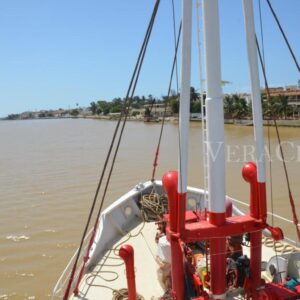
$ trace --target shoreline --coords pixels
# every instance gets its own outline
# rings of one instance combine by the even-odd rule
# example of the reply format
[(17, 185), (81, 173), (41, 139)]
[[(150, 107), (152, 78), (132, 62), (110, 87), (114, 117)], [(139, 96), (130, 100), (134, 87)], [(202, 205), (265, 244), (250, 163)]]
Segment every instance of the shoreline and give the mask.
[[(45, 120), (68, 119), (83, 119), (102, 120), (115, 121), (119, 119), (115, 116), (82, 116), (77, 116), (55, 117), (34, 118), (18, 119), (11, 120), (4, 118), (0, 118), (0, 121), (14, 121), (35, 120)], [(224, 119), (224, 124), (230, 125), (241, 126), (253, 126), (253, 120), (249, 119)], [(276, 119), (278, 127), (300, 127), (300, 119), (294, 120), (290, 120)], [(178, 123), (178, 117), (167, 117), (164, 122)], [(263, 120), (263, 126), (271, 126), (271, 127), (275, 126), (273, 120)], [(144, 122), (144, 118), (128, 117), (128, 121)], [(160, 123), (162, 120), (162, 118), (159, 118), (152, 121), (146, 122), (144, 123)], [(202, 122), (202, 119), (190, 119), (190, 122)]]

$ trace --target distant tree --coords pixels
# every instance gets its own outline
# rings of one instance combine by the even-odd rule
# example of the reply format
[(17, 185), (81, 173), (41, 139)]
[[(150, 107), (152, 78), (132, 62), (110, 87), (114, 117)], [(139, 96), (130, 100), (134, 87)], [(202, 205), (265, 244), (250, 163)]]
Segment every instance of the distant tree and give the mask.
[(133, 118), (134, 117), (141, 114), (140, 113), (139, 111), (133, 111), (132, 114)]
[(172, 97), (170, 100), (170, 104), (172, 112), (172, 113), (177, 114), (179, 113), (179, 100), (176, 96), (176, 98)]
[(72, 109), (70, 113), (70, 115), (76, 117), (74, 116), (78, 116), (79, 112), (78, 109)]
[(111, 103), (109, 108), (109, 112), (114, 113), (118, 113), (122, 111), (123, 103), (123, 102), (121, 98), (114, 98)]
[(245, 99), (236, 94), (232, 95), (232, 96), (234, 104), (234, 112), (233, 114), (234, 118), (241, 119), (247, 116), (249, 112), (249, 109), (247, 103)]
[(8, 120), (15, 120), (19, 119), (20, 115), (18, 114), (10, 114), (5, 118)]
[(193, 113), (201, 113), (201, 105), (200, 101), (196, 101), (191, 103), (190, 112)]
[(288, 102), (288, 97), (284, 95), (278, 95), (276, 98), (277, 103), (278, 101), (278, 106), (279, 113), (282, 115), (280, 116), (285, 118), (283, 119), (286, 119), (289, 111), (291, 111), (291, 108)]
[(235, 119), (235, 118), (240, 119), (247, 117), (250, 113), (250, 110), (246, 100), (238, 95), (239, 94), (236, 94), (232, 95), (228, 95), (224, 97), (224, 113), (227, 117)]
[(96, 114), (99, 115), (103, 112), (102, 111), (101, 107), (96, 107)]
[(144, 116), (147, 117), (151, 117), (151, 112), (149, 107), (146, 107), (144, 112)]
[(227, 95), (224, 98), (224, 111), (225, 115), (229, 117), (230, 118), (232, 118), (235, 110), (234, 103), (234, 101), (232, 97), (233, 96)]
[(97, 110), (97, 105), (94, 101), (90, 103), (90, 107), (89, 108), (93, 115), (95, 115)]
[(97, 100), (97, 106), (96, 113), (99, 114), (104, 113), (102, 114), (106, 115), (108, 114), (110, 109), (110, 105), (107, 101), (103, 100), (99, 100), (98, 102)]
[(200, 101), (200, 95), (192, 85), (190, 88), (190, 99), (191, 103), (196, 101)]

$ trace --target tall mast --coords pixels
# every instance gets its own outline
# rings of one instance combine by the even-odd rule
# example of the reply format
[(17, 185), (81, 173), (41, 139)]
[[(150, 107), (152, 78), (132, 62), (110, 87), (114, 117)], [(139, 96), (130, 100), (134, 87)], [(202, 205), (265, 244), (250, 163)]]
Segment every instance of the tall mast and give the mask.
[(253, 111), (254, 133), (256, 152), (256, 159), (258, 175), (258, 182), (265, 182), (265, 163), (264, 146), (263, 125), (262, 110), (260, 88), (258, 65), (257, 51), (256, 47), (255, 30), (254, 20), (253, 5), (252, 0), (243, 0), (243, 5), (244, 15), (246, 34), (247, 45), (248, 59), (251, 82), (252, 105)]
[(190, 102), (190, 92), (191, 70), (191, 61), (192, 19), (192, 0), (183, 0), (182, 3), (182, 50), (181, 73), (181, 80), (180, 103), (179, 126), (179, 169), (178, 192), (182, 194), (187, 192), (187, 177), (188, 155), (188, 146), (189, 124)]
[[(260, 86), (258, 66), (258, 62), (256, 45), (255, 30), (253, 7), (253, 3), (252, 0), (243, 0), (243, 4), (245, 25), (247, 46), (249, 70), (250, 72), (252, 101), (254, 129), (254, 135), (256, 150), (257, 179), (258, 199), (258, 209), (254, 209), (255, 206), (250, 206), (254, 208), (250, 210), (250, 215), (255, 218), (260, 219), (265, 223), (266, 221), (266, 196), (265, 173), (265, 165), (264, 144), (263, 127), (262, 108), (260, 90)], [(251, 246), (250, 251), (250, 271), (252, 275), (252, 282), (254, 291), (259, 288), (261, 275), (260, 272), (260, 268), (262, 257), (262, 250), (261, 239), (262, 231), (260, 230), (250, 233), (250, 242)]]
[[(221, 226), (226, 222), (225, 209), (225, 161), (224, 128), (223, 98), (221, 82), (221, 67), (220, 44), (218, 0), (203, 0), (204, 38), (207, 92), (206, 103), (207, 144), (208, 180), (208, 210), (209, 222), (217, 226)], [(211, 274), (211, 291), (214, 299), (223, 299), (226, 294), (226, 275), (225, 249), (226, 241), (224, 237), (210, 239), (210, 246)]]
[(206, 109), (207, 134), (208, 166), (208, 185), (209, 205), (208, 209), (210, 213), (223, 214), (225, 211), (225, 157), (224, 132), (223, 93), (222, 95), (221, 76), (220, 40), (219, 25), (218, 0), (203, 0), (204, 37), (205, 58), (206, 68), (206, 82), (207, 86)]

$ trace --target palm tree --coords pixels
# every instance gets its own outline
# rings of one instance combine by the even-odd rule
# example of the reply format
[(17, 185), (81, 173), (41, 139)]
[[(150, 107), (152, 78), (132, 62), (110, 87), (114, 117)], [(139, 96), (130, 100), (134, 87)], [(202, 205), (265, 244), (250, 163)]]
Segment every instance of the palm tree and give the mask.
[(234, 104), (233, 97), (229, 95), (226, 95), (224, 98), (224, 111), (225, 115), (226, 115), (230, 118), (234, 117), (233, 116), (234, 110)]
[(284, 95), (278, 95), (277, 98), (278, 103), (279, 107), (279, 111), (284, 117), (286, 120), (288, 112), (289, 108), (288, 97)]
[(243, 118), (247, 116), (249, 112), (249, 108), (247, 103), (245, 99), (236, 94), (235, 94), (231, 96), (233, 97), (232, 98), (234, 106), (234, 112), (233, 116), (238, 119), (239, 119)]
[(190, 99), (191, 103), (194, 102), (199, 101), (200, 99), (200, 95), (196, 90), (195, 88), (191, 86), (190, 89)]

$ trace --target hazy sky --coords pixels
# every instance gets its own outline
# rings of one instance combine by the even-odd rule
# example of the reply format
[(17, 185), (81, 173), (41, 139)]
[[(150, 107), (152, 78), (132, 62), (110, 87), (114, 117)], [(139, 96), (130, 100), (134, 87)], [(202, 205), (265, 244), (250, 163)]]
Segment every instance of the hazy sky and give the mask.
[[(90, 102), (101, 99), (110, 100), (116, 97), (124, 97), (136, 59), (154, 4), (155, 0), (84, 0), (0, 0), (0, 116), (30, 110), (50, 109), (74, 107), (77, 102), (81, 106), (88, 106)], [(232, 82), (224, 88), (224, 92), (249, 91), (249, 84), (241, 0), (220, 0), (222, 47), (222, 79)], [(138, 96), (151, 94), (158, 97), (167, 93), (168, 82), (174, 49), (171, 8), (171, 0), (162, 0), (137, 91)], [(300, 78), (276, 25), (266, 5), (265, 0), (261, 0), (262, 6), (264, 31), (266, 62), (270, 85), (283, 85), (296, 84)], [(273, 5), (276, 10), (297, 57), (300, 61), (300, 0), (272, 0)], [(194, 20), (192, 84), (199, 89), (197, 52), (195, 30), (196, 21)], [(176, 5), (177, 25), (179, 22), (181, 5), (179, 0), (174, 0)], [(258, 15), (258, 0), (254, 0), (256, 17)], [(257, 31), (259, 36), (259, 26), (257, 22)]]

